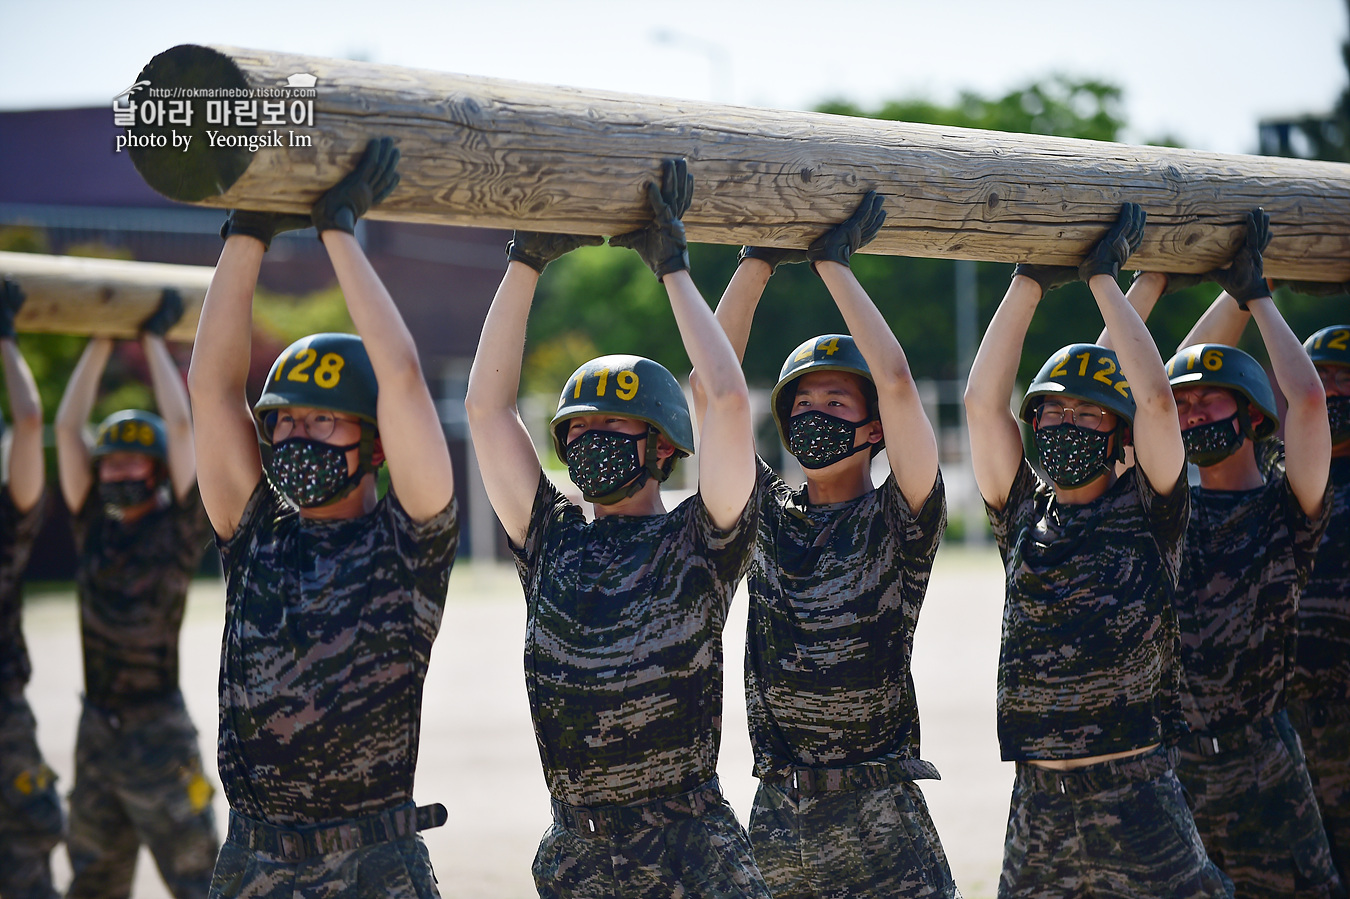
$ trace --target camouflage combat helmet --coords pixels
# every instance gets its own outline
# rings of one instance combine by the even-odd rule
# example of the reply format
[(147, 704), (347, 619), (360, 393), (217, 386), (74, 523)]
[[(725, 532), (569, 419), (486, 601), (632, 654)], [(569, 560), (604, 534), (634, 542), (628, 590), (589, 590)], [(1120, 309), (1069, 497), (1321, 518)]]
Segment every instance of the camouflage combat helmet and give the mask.
[(691, 455), (694, 451), (692, 424), (686, 398), (677, 380), (668, 370), (655, 361), (635, 355), (610, 355), (596, 358), (582, 365), (568, 379), (561, 393), (557, 409), (551, 421), (554, 448), (560, 460), (566, 462), (566, 438), (568, 422), (573, 417), (598, 413), (608, 413), (645, 422), (661, 433), (675, 448), (675, 458)]
[[(777, 382), (771, 393), (771, 410), (782, 444), (790, 449), (788, 429), (796, 382), (801, 376), (813, 372), (840, 371), (860, 376), (872, 389), (868, 399), (870, 412), (876, 413), (876, 401), (874, 381), (867, 363), (851, 336), (843, 334), (826, 334), (809, 339), (798, 346), (785, 360)], [(884, 434), (883, 439), (872, 445), (872, 455), (878, 453), (885, 445)]]
[(1336, 325), (1324, 328), (1315, 332), (1302, 344), (1314, 364), (1350, 366), (1350, 325)]
[[(1279, 424), (1274, 393), (1266, 373), (1257, 360), (1242, 350), (1227, 345), (1206, 343), (1189, 346), (1176, 353), (1166, 364), (1166, 372), (1172, 389), (1200, 385), (1220, 387), (1233, 391), (1245, 402), (1238, 402), (1237, 416), (1242, 435), (1257, 442), (1275, 434)], [(1252, 426), (1250, 407), (1254, 407), (1265, 416), (1261, 423)]]
[(318, 333), (297, 340), (281, 353), (269, 371), (265, 387), (253, 410), (261, 439), (270, 444), (272, 428), (268, 413), (283, 407), (296, 406), (330, 410), (352, 415), (371, 426), (362, 428), (364, 433), (377, 425), (378, 384), (364, 344), (359, 336), (339, 333)]

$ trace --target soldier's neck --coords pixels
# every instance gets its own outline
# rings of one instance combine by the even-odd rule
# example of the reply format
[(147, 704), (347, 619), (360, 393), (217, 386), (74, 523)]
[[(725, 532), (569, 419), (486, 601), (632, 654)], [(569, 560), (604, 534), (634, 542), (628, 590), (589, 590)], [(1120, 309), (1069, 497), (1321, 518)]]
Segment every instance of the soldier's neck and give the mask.
[(1264, 480), (1255, 460), (1254, 446), (1251, 440), (1244, 440), (1243, 444), (1234, 454), (1214, 465), (1199, 468), (1201, 487), (1208, 490), (1225, 491), (1242, 491), (1256, 489), (1264, 485)]
[(593, 504), (595, 518), (614, 516), (648, 516), (665, 514), (666, 510), (663, 503), (660, 491), (660, 483), (650, 477), (642, 488), (632, 495), (616, 503), (606, 505), (597, 503)]

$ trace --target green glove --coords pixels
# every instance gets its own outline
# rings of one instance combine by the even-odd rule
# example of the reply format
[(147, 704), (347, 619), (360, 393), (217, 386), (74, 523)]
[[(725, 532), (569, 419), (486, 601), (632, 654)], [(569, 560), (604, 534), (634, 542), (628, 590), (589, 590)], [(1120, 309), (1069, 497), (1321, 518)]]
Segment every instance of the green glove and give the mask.
[(875, 191), (869, 191), (849, 218), (828, 230), (811, 244), (807, 251), (808, 259), (814, 264), (820, 261), (830, 261), (848, 266), (852, 254), (875, 238), (886, 218), (886, 212), (882, 209), (884, 198)]
[(162, 291), (158, 307), (141, 325), (140, 330), (142, 334), (152, 334), (162, 338), (182, 317), (184, 312), (184, 304), (181, 295), (176, 289), (167, 288)]
[(354, 170), (326, 192), (312, 207), (311, 220), (318, 233), (332, 229), (353, 233), (357, 219), (383, 200), (395, 189), (400, 179), (396, 169), (401, 154), (391, 139), (386, 137), (371, 140)]
[(1146, 219), (1146, 212), (1136, 203), (1124, 203), (1122, 207), (1118, 220), (1101, 240), (1091, 249), (1078, 268), (1078, 277), (1085, 282), (1095, 275), (1106, 274), (1115, 278), (1126, 261), (1141, 245)]
[(1226, 269), (1216, 269), (1208, 273), (1208, 277), (1217, 282), (1237, 303), (1239, 307), (1245, 311), (1250, 300), (1263, 297), (1270, 297), (1271, 293), (1263, 273), (1262, 253), (1270, 242), (1269, 215), (1259, 207), (1247, 213), (1244, 243)]
[(687, 161), (681, 158), (664, 160), (662, 167), (662, 183), (660, 187), (649, 181), (647, 185), (648, 200), (653, 212), (653, 223), (641, 229), (611, 237), (609, 245), (634, 249), (661, 280), (668, 273), (688, 269), (689, 265), (685, 232), (681, 218), (689, 208), (693, 193), (693, 177), (687, 172)]
[(751, 246), (743, 246), (738, 256), (738, 261), (742, 261), (748, 258), (758, 259), (767, 263), (774, 271), (779, 264), (794, 264), (808, 261), (807, 250), (797, 249)]
[(1277, 282), (1278, 286), (1285, 287), (1302, 294), (1315, 297), (1335, 297), (1350, 294), (1350, 282), (1282, 281)]
[(16, 338), (15, 320), (25, 301), (26, 297), (18, 283), (7, 278), (0, 282), (0, 338)]
[(506, 254), (509, 260), (522, 262), (541, 274), (549, 263), (581, 246), (596, 246), (604, 244), (604, 238), (597, 236), (590, 236), (533, 232), (516, 230), (506, 249)]
[(313, 226), (310, 217), (304, 215), (263, 212), (246, 210), (232, 210), (229, 217), (222, 225), (220, 232), (222, 239), (226, 239), (233, 234), (242, 234), (256, 238), (263, 243), (266, 251), (274, 237), (279, 233), (304, 229)]
[(1032, 279), (1040, 285), (1043, 296), (1052, 290), (1078, 280), (1079, 276), (1078, 269), (1072, 266), (1062, 266), (1022, 263), (1015, 265), (1013, 276), (1021, 275)]

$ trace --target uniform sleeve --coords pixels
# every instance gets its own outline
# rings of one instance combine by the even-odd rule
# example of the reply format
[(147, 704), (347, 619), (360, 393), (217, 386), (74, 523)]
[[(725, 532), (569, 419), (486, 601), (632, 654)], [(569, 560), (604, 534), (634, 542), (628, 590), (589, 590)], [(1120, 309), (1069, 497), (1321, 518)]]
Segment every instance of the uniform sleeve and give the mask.
[(939, 470), (930, 492), (916, 512), (911, 510), (893, 474), (888, 475), (882, 487), (883, 511), (890, 531), (901, 536), (903, 555), (914, 564), (921, 566), (931, 566), (946, 527), (947, 517), (944, 482)]
[(1131, 471), (1135, 481), (1135, 488), (1143, 508), (1148, 529), (1154, 539), (1174, 590), (1179, 583), (1182, 560), (1184, 538), (1190, 515), (1191, 492), (1187, 480), (1187, 469), (1183, 467), (1169, 495), (1165, 497), (1159, 494), (1141, 469), (1136, 465)]
[(703, 548), (719, 580), (733, 585), (743, 577), (749, 565), (753, 543), (758, 525), (761, 496), (761, 479), (757, 479), (751, 494), (739, 518), (729, 529), (720, 529), (713, 522), (700, 493), (695, 493), (691, 523), (695, 544)]
[(580, 509), (556, 489), (545, 473), (541, 471), (531, 516), (523, 546), (518, 547), (508, 541), (527, 597), (531, 595), (530, 586), (534, 581), (543, 554), (551, 524), (570, 514), (583, 517)]
[(9, 534), (17, 545), (30, 544), (35, 540), (45, 520), (48, 495), (45, 489), (31, 509), (21, 513), (14, 503), (11, 491), (7, 488), (0, 492), (0, 518), (5, 525), (0, 531)]
[(1021, 462), (1005, 503), (1001, 509), (995, 510), (986, 503), (986, 511), (996, 543), (1006, 564), (1008, 556), (1020, 533), (1028, 524), (1033, 510), (1037, 487), (1042, 483), (1024, 456)]
[(414, 521), (401, 504), (395, 492), (391, 489), (386, 496), (388, 512), (400, 555), (416, 579), (429, 572), (448, 572), (456, 556), (460, 534), (457, 507), (457, 498), (453, 495), (442, 510), (423, 522)]
[(212, 530), (201, 500), (199, 489), (195, 484), (181, 503), (174, 498), (174, 525), (177, 539), (176, 544), (180, 557), (180, 564), (189, 571), (195, 571), (205, 550), (212, 538)]
[(1321, 513), (1315, 519), (1307, 516), (1293, 491), (1286, 473), (1280, 468), (1279, 473), (1282, 484), (1282, 501), (1286, 518), (1292, 538), (1298, 582), (1301, 589), (1310, 575), (1320, 544), (1329, 525), (1334, 497), (1333, 485), (1329, 477), (1321, 504)]
[(234, 569), (240, 565), (242, 558), (246, 556), (262, 521), (273, 518), (284, 509), (284, 504), (265, 476), (260, 476), (258, 483), (248, 500), (234, 532), (227, 541), (216, 535), (216, 543), (221, 556), (224, 573), (227, 582), (231, 581)]

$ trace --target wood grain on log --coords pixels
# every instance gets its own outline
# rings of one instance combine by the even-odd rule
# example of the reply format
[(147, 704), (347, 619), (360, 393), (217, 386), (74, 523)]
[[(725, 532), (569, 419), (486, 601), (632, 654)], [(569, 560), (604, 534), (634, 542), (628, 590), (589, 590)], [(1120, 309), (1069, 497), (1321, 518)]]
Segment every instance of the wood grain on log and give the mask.
[[(1266, 254), (1266, 273), (1276, 278), (1350, 281), (1350, 165), (1223, 154), (740, 107), (547, 86), (281, 53), (182, 45), (156, 56), (139, 75), (155, 88), (277, 88), (296, 72), (317, 76), (313, 126), (230, 128), (206, 124), (205, 99), (196, 99), (193, 125), (136, 126), (132, 135), (193, 134), (188, 153), (172, 145), (130, 151), (147, 182), (171, 198), (213, 206), (302, 212), (355, 164), (369, 137), (392, 135), (402, 151), (401, 185), (370, 217), (390, 220), (610, 235), (637, 227), (646, 219), (644, 184), (657, 174), (662, 157), (686, 156), (697, 181), (694, 203), (684, 220), (691, 241), (801, 247), (851, 211), (864, 191), (875, 188), (887, 197), (888, 221), (868, 252), (1003, 262), (1076, 263), (1115, 218), (1122, 201), (1140, 202), (1150, 214), (1144, 244), (1130, 264), (1151, 270), (1202, 271), (1224, 264), (1239, 245), (1245, 211), (1260, 204), (1271, 214), (1274, 238)], [(248, 150), (212, 146), (208, 132), (310, 137), (313, 145)]]
[(0, 275), (18, 282), (27, 298), (15, 322), (19, 332), (136, 338), (140, 324), (157, 309), (163, 289), (178, 289), (184, 301), (184, 316), (165, 336), (170, 340), (193, 341), (201, 306), (214, 269), (209, 267), (7, 252), (0, 252)]

